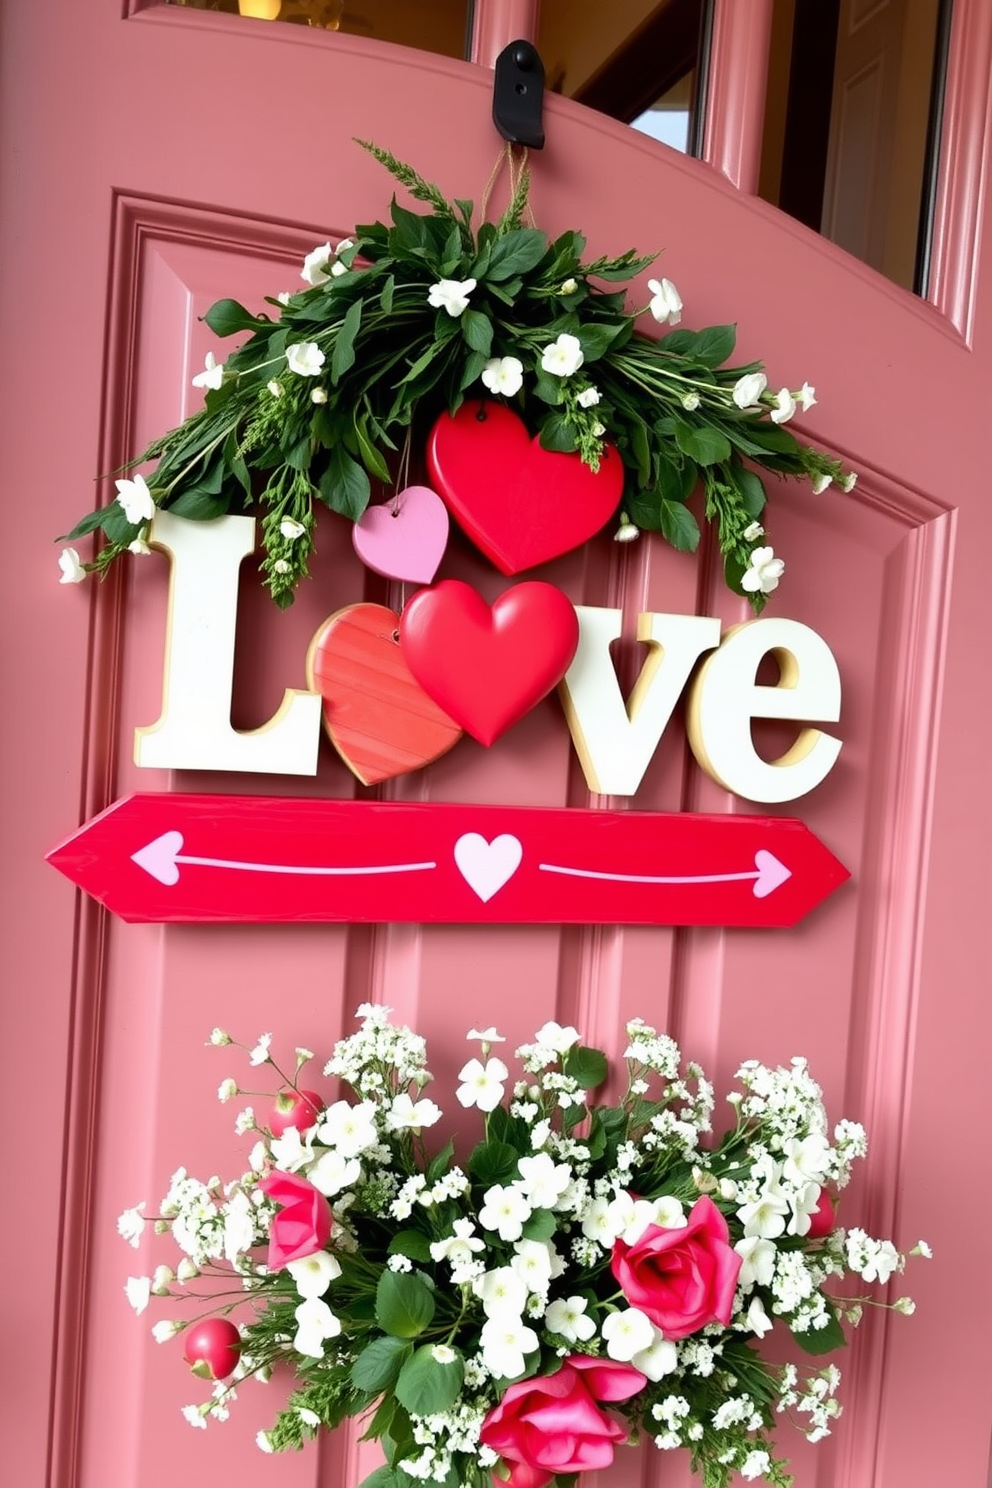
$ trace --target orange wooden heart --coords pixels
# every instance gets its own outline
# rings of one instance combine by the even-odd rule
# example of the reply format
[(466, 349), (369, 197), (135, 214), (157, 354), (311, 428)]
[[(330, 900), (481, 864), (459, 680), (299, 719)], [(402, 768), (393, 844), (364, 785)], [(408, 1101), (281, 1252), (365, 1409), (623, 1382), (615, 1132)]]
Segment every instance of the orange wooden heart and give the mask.
[(363, 784), (370, 785), (422, 767), (449, 751), (462, 735), (462, 730), (423, 690), (410, 672), (398, 642), (399, 615), (384, 606), (361, 602), (344, 608), (331, 615), (315, 633), (307, 654), (307, 675), (310, 688), (322, 695), (324, 728), (344, 763)]

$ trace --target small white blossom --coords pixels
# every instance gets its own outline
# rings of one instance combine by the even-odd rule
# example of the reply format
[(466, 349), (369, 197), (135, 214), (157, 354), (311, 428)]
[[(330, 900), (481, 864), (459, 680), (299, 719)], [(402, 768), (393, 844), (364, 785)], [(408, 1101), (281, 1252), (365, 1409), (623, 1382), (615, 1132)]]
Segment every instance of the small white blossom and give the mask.
[(784, 561), (775, 557), (773, 547), (760, 547), (754, 549), (750, 556), (748, 569), (744, 573), (741, 580), (741, 587), (748, 593), (759, 592), (766, 594), (777, 588), (785, 567)]
[(431, 286), (428, 293), (428, 304), (435, 309), (444, 309), (448, 315), (454, 318), (460, 317), (469, 306), (469, 297), (476, 287), (477, 280), (470, 278), (463, 281), (443, 279)]
[(472, 1041), (479, 1041), (490, 1044), (507, 1042), (504, 1036), (500, 1036), (493, 1025), (483, 1030), (470, 1029), (466, 1036), (467, 1040)]
[(141, 1212), (146, 1207), (144, 1200), (132, 1208), (124, 1211), (117, 1220), (117, 1231), (133, 1248), (137, 1248), (147, 1222)]
[(562, 332), (555, 341), (544, 348), (541, 357), (541, 366), (544, 371), (555, 376), (566, 377), (575, 373), (583, 365), (584, 357), (580, 341), (576, 336)]
[(491, 1112), (500, 1102), (504, 1093), (504, 1083), (509, 1074), (507, 1066), (498, 1058), (489, 1058), (484, 1066), (479, 1059), (471, 1059), (461, 1070), (458, 1077), (462, 1082), (456, 1089), (456, 1098), (464, 1108), (475, 1106), (484, 1112)]
[(478, 1220), (483, 1229), (498, 1232), (502, 1241), (511, 1242), (519, 1240), (522, 1235), (523, 1224), (530, 1218), (532, 1207), (518, 1188), (511, 1186), (494, 1185), (487, 1190), (483, 1204), (479, 1211)]
[(310, 1357), (322, 1358), (324, 1354), (324, 1341), (337, 1336), (341, 1333), (341, 1322), (324, 1302), (316, 1298), (307, 1298), (295, 1309), (294, 1314), (298, 1326), (292, 1345), (295, 1350)]
[(200, 388), (217, 389), (222, 385), (224, 373), (224, 363), (217, 363), (213, 353), (208, 351), (205, 358), (205, 369), (191, 379), (192, 386)]
[(770, 418), (773, 423), (782, 424), (790, 420), (796, 412), (797, 404), (795, 399), (789, 389), (783, 387), (774, 398), (774, 406), (770, 414)]
[(560, 1056), (565, 1053), (572, 1047), (579, 1042), (580, 1035), (577, 1029), (570, 1025), (565, 1027), (554, 1021), (548, 1021), (535, 1033), (535, 1042), (541, 1047), (551, 1049)]
[(270, 379), (266, 385), (268, 391), (273, 398), (281, 398), (283, 391), (281, 383), (276, 379)]
[(608, 1314), (602, 1324), (601, 1333), (606, 1343), (606, 1350), (609, 1357), (619, 1362), (630, 1362), (636, 1354), (650, 1349), (654, 1341), (655, 1329), (649, 1318), (637, 1308), (628, 1308)]
[(794, 396), (798, 405), (804, 412), (817, 403), (815, 395), (815, 389), (806, 382), (804, 382), (801, 389), (796, 392)]
[(301, 523), (291, 518), (287, 517), (281, 520), (279, 530), (281, 535), (289, 541), (294, 541), (306, 534), (306, 527)]
[(432, 1100), (424, 1098), (415, 1103), (407, 1093), (400, 1093), (393, 1100), (389, 1110), (386, 1115), (386, 1128), (391, 1131), (410, 1130), (418, 1134), (423, 1128), (433, 1126), (442, 1116), (441, 1108)]
[(858, 477), (857, 472), (849, 472), (840, 482), (841, 488), (847, 493), (854, 489), (857, 483)]
[(152, 1325), (151, 1332), (154, 1340), (161, 1344), (169, 1341), (182, 1331), (184, 1324), (176, 1320), (161, 1320)]
[(306, 256), (300, 276), (308, 285), (315, 287), (325, 282), (328, 278), (327, 267), (332, 256), (331, 246), (329, 241), (315, 248)]
[(827, 473), (823, 472), (813, 477), (811, 481), (811, 488), (814, 495), (822, 494), (832, 483), (832, 477)]
[(137, 556), (145, 556), (150, 555), (152, 549), (144, 537), (139, 536), (128, 544), (128, 551)]
[(60, 573), (59, 584), (73, 584), (82, 582), (87, 577), (87, 572), (81, 561), (77, 550), (72, 547), (66, 547), (61, 552), (58, 559)]
[(256, 1434), (255, 1440), (258, 1448), (263, 1452), (269, 1454), (274, 1453), (274, 1448), (269, 1435), (265, 1430), (259, 1430)]
[(224, 1046), (232, 1044), (231, 1036), (224, 1030), (216, 1026), (212, 1031), (209, 1038), (208, 1043), (214, 1046)]
[(276, 298), (279, 304), (284, 308), (288, 306), (292, 298), (291, 292), (287, 291), (281, 291), (277, 294)]
[(743, 410), (749, 409), (760, 405), (760, 400), (768, 385), (767, 377), (761, 371), (743, 375), (736, 383), (732, 391), (732, 398), (734, 403)]
[(756, 1449), (751, 1451), (739, 1468), (742, 1477), (748, 1480), (753, 1480), (761, 1477), (768, 1473), (771, 1467), (771, 1460), (768, 1452), (763, 1449)]
[(182, 1406), (182, 1414), (184, 1418), (191, 1426), (206, 1430), (206, 1422), (202, 1407), (194, 1405)]
[(256, 1046), (249, 1052), (249, 1064), (256, 1067), (270, 1061), (269, 1049), (272, 1037), (272, 1033), (264, 1033), (259, 1036)]
[(317, 376), (326, 361), (325, 354), (316, 342), (299, 342), (287, 347), (285, 353), (287, 364), (290, 370), (301, 376)]
[(764, 536), (765, 530), (759, 522), (754, 521), (745, 529), (742, 535), (744, 540), (752, 543), (757, 541), (760, 537)]
[(701, 400), (700, 394), (694, 389), (687, 392), (682, 396), (681, 401), (682, 407), (688, 411), (694, 411), (699, 407)]
[(512, 398), (523, 386), (523, 363), (513, 355), (501, 358), (492, 358), (486, 363), (481, 375), (484, 386), (494, 394)]
[(288, 1262), (285, 1268), (294, 1281), (298, 1295), (305, 1300), (319, 1298), (323, 1296), (331, 1282), (341, 1276), (341, 1266), (337, 1258), (322, 1250), (302, 1259)]
[(135, 525), (149, 521), (154, 517), (156, 509), (152, 496), (143, 476), (139, 474), (132, 480), (125, 479), (114, 481), (118, 493), (117, 500), (124, 512), (126, 519), (130, 524)]
[(654, 319), (661, 324), (677, 325), (681, 321), (683, 302), (674, 284), (666, 278), (659, 280), (648, 280), (648, 288), (653, 294), (648, 308)]
[(564, 1299), (557, 1299), (549, 1305), (545, 1313), (545, 1323), (550, 1332), (565, 1338), (568, 1343), (585, 1342), (595, 1336), (596, 1328), (594, 1320), (586, 1315), (587, 1299), (577, 1296), (571, 1296)]
[(218, 1089), (218, 1100), (225, 1103), (239, 1094), (238, 1082), (232, 1078), (226, 1078), (221, 1084)]
[(523, 1373), (526, 1366), (525, 1355), (536, 1351), (540, 1347), (538, 1336), (533, 1330), (525, 1326), (519, 1316), (501, 1312), (488, 1319), (481, 1331), (480, 1339), (483, 1361), (490, 1373), (497, 1377), (512, 1378)]
[(750, 1304), (745, 1318), (745, 1322), (748, 1329), (760, 1338), (772, 1330), (773, 1326), (772, 1320), (768, 1317), (760, 1297), (754, 1297)]
[(328, 392), (322, 387), (316, 387), (311, 390), (310, 397), (311, 402), (315, 405), (325, 405), (328, 401)]
[(586, 409), (599, 405), (602, 395), (596, 387), (590, 385), (579, 393), (576, 398), (577, 405)]
[(147, 1307), (152, 1291), (152, 1280), (148, 1277), (128, 1277), (124, 1289), (129, 1303), (137, 1315), (141, 1314)]
[(568, 295), (574, 293), (578, 287), (577, 281), (574, 277), (570, 277), (561, 283), (559, 294)]

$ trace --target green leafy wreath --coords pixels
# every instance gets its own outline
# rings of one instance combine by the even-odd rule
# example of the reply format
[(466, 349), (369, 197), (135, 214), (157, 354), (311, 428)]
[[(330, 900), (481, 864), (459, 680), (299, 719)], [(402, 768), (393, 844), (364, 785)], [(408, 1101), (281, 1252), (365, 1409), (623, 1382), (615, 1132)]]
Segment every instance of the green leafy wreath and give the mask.
[[(197, 521), (262, 510), (264, 580), (278, 606), (290, 605), (314, 547), (315, 501), (355, 521), (369, 504), (373, 480), (390, 486), (405, 465), (403, 454), (445, 408), (452, 414), (479, 389), (510, 401), (547, 450), (574, 453), (595, 470), (606, 439), (617, 447), (626, 472), (617, 539), (655, 530), (679, 551), (695, 551), (701, 532), (688, 502), (701, 483), (706, 521), (715, 524), (728, 586), (760, 611), (785, 566), (764, 540), (765, 487), (756, 469), (810, 480), (816, 492), (834, 482), (849, 491), (857, 478), (837, 460), (799, 441), (783, 424), (815, 401), (811, 387), (771, 393), (761, 363), (726, 366), (736, 347), (734, 325), (670, 330), (657, 340), (638, 332), (624, 292), (601, 287), (634, 279), (658, 256), (623, 255), (583, 263), (584, 236), (569, 230), (553, 241), (527, 224), (529, 173), (516, 171), (510, 200), (500, 219), (472, 229), (473, 202), (446, 200), (437, 187), (375, 144), (358, 140), (428, 211), (416, 214), (392, 199), (389, 222), (357, 226), (354, 238), (316, 248), (303, 263), (304, 290), (268, 300), (278, 315), (254, 315), (231, 298), (213, 304), (204, 319), (219, 338), (249, 331), (248, 339), (221, 364), (211, 354), (193, 383), (206, 389), (205, 407), (150, 444), (124, 470), (157, 460), (153, 475), (117, 481), (117, 499), (86, 515), (66, 537), (71, 540), (100, 529), (104, 543), (89, 564), (68, 548), (60, 560), (65, 582), (104, 572), (124, 551), (146, 552), (156, 508)], [(651, 314), (662, 324), (678, 325), (683, 304), (671, 280), (649, 280)]]

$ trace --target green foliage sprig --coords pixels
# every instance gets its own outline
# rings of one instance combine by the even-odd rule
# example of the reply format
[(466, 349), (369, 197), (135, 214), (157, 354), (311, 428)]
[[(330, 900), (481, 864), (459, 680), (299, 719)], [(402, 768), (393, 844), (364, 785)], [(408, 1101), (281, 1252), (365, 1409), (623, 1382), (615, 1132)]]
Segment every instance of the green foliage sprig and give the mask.
[[(261, 511), (265, 582), (278, 606), (290, 604), (314, 546), (314, 502), (356, 521), (370, 500), (372, 482), (393, 483), (406, 439), (423, 437), (444, 408), (453, 414), (468, 397), (503, 393), (549, 450), (576, 454), (595, 470), (607, 439), (617, 447), (626, 471), (618, 538), (656, 530), (677, 550), (695, 551), (701, 532), (689, 500), (702, 485), (704, 518), (716, 528), (728, 585), (760, 611), (783, 566), (762, 543), (766, 491), (759, 471), (851, 488), (855, 478), (836, 460), (802, 443), (783, 423), (814, 400), (811, 388), (771, 394), (760, 362), (728, 366), (736, 345), (733, 325), (671, 330), (656, 340), (639, 333), (623, 287), (654, 261), (633, 251), (584, 263), (585, 237), (569, 230), (554, 240), (524, 222), (530, 181), (522, 171), (501, 218), (473, 228), (473, 202), (445, 199), (439, 189), (384, 149), (358, 140), (427, 211), (416, 214), (392, 199), (389, 221), (357, 226), (353, 239), (315, 249), (304, 263), (305, 290), (267, 301), (277, 313), (254, 315), (233, 299), (219, 300), (204, 317), (217, 337), (249, 333), (222, 365), (210, 355), (196, 383), (207, 388), (204, 407), (143, 450), (125, 469), (157, 461), (153, 475), (127, 483), (119, 498), (83, 517), (67, 538), (101, 530), (104, 542), (93, 561), (74, 570), (104, 571), (128, 548), (144, 549), (156, 508), (194, 520)], [(671, 325), (681, 318), (681, 302), (670, 280), (650, 281), (654, 318)]]

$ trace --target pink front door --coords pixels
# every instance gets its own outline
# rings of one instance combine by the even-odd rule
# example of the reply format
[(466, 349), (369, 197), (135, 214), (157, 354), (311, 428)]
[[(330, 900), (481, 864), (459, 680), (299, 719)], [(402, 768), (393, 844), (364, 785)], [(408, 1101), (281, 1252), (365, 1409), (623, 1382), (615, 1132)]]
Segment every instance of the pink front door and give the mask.
[[(918, 1316), (869, 1318), (845, 1364), (844, 1415), (829, 1444), (788, 1443), (801, 1486), (977, 1485), (986, 1472), (992, 1400), (986, 1238), (992, 1215), (982, 1147), (989, 1122), (988, 769), (987, 561), (992, 531), (985, 481), (992, 271), (984, 225), (991, 17), (977, 0), (957, 6), (933, 304), (916, 300), (739, 189), (709, 164), (686, 160), (579, 106), (549, 98), (546, 151), (532, 160), (534, 211), (549, 233), (581, 226), (593, 254), (662, 248), (692, 326), (737, 321), (741, 359), (762, 358), (780, 383), (815, 382), (819, 401), (803, 427), (860, 472), (854, 493), (774, 492), (774, 540), (789, 569), (771, 609), (817, 629), (836, 655), (844, 685), (839, 764), (794, 810), (852, 871), (852, 880), (795, 929), (730, 931), (568, 926), (126, 926), (77, 896), (42, 856), (77, 824), (129, 790), (367, 796), (326, 746), (315, 780), (140, 771), (131, 763), (133, 731), (159, 716), (166, 590), (165, 560), (141, 558), (103, 585), (58, 588), (52, 541), (89, 506), (94, 481), (192, 408), (190, 378), (216, 343), (198, 317), (222, 294), (250, 303), (294, 286), (306, 251), (384, 213), (392, 182), (351, 140), (370, 138), (402, 155), (452, 196), (481, 198), (497, 152), (486, 69), (353, 39), (152, 4), (51, 0), (4, 9), (2, 40), (4, 441), (0, 453), (10, 542), (3, 584), (7, 712), (3, 738), (4, 1083), (8, 1148), (2, 1308), (4, 1466), (18, 1488), (166, 1488), (169, 1484), (349, 1488), (360, 1475), (356, 1445), (344, 1431), (298, 1457), (263, 1457), (253, 1440), (275, 1410), (266, 1390), (247, 1386), (229, 1423), (191, 1432), (179, 1409), (194, 1396), (176, 1349), (156, 1347), (123, 1298), (125, 1275), (149, 1267), (115, 1236), (115, 1216), (142, 1196), (157, 1204), (175, 1167), (232, 1172), (244, 1147), (212, 1093), (223, 1076), (250, 1077), (203, 1046), (213, 1025), (327, 1052), (364, 1000), (384, 1001), (428, 1037), (442, 1083), (460, 1067), (466, 1026), (496, 1023), (514, 1046), (553, 1016), (615, 1052), (624, 1020), (638, 1015), (669, 1029), (724, 1089), (740, 1061), (808, 1055), (834, 1114), (864, 1121), (872, 1139), (866, 1175), (844, 1203), (850, 1219), (907, 1247), (924, 1235), (937, 1258), (910, 1278)], [(286, 687), (305, 687), (304, 658), (316, 626), (341, 605), (384, 594), (357, 559), (343, 525), (327, 520), (311, 582), (291, 611), (278, 615), (252, 580), (243, 582), (234, 717), (245, 728), (271, 717)], [(542, 704), (488, 751), (470, 743), (381, 793), (387, 798), (548, 806), (625, 805), (588, 795), (556, 701)], [(655, 541), (615, 546), (607, 535), (548, 571), (576, 603), (745, 618), (723, 589), (716, 552), (682, 557)], [(721, 8), (709, 157), (747, 187), (755, 34), (729, 2)], [(697, 771), (676, 716), (632, 805), (647, 811), (751, 811)], [(686, 1483), (684, 1460), (629, 1452), (603, 1483)], [(516, 35), (533, 7), (479, 5), (497, 44)], [(496, 574), (463, 546), (443, 571), (498, 594)]]

